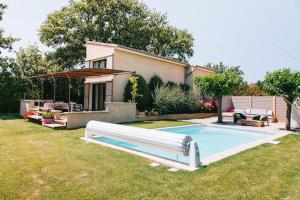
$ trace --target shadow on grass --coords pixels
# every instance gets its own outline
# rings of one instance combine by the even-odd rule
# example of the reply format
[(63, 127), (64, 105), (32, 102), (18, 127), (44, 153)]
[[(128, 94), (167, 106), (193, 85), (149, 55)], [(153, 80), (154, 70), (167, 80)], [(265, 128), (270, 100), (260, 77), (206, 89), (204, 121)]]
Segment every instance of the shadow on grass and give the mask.
[(179, 120), (167, 119), (163, 119), (165, 120), (160, 120), (146, 121), (141, 121), (129, 122), (121, 123), (119, 124), (128, 125), (133, 124), (137, 125), (141, 125), (152, 124), (155, 122), (161, 121), (172, 122), (178, 121)]
[(0, 120), (12, 120), (19, 119), (23, 119), (22, 116), (18, 115), (20, 114), (12, 113), (8, 113), (10, 114), (0, 114)]

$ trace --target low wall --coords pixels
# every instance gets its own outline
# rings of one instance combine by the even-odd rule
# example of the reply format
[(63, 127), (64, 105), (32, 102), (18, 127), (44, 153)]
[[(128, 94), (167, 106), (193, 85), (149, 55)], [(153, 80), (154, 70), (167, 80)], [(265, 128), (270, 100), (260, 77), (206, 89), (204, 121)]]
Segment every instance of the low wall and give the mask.
[(300, 128), (300, 108), (295, 108), (297, 107), (293, 106), (292, 109), (291, 125), (292, 128)]
[(116, 102), (106, 102), (106, 110), (104, 111), (95, 111), (73, 112), (68, 112), (63, 115), (67, 117), (67, 129), (71, 129), (78, 128), (86, 126), (87, 123), (92, 120), (115, 123), (130, 122), (136, 121), (136, 104), (134, 103)]
[(173, 120), (179, 120), (196, 119), (208, 118), (211, 117), (216, 116), (216, 113), (193, 113), (191, 114), (171, 114), (163, 115), (153, 116), (137, 117), (136, 120), (137, 121), (157, 120), (168, 120), (166, 119)]
[(20, 115), (21, 115), (23, 116), (25, 112), (29, 111), (29, 108), (33, 108), (34, 106), (35, 100), (22, 100), (24, 99), (20, 100)]

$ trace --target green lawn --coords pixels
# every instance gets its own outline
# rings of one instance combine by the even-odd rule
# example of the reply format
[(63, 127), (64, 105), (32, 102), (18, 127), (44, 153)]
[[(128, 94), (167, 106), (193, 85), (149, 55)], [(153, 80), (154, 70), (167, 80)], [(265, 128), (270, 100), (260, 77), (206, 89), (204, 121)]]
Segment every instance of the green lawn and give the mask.
[[(6, 115), (0, 115), (0, 199), (129, 199), (300, 199), (300, 136), (293, 135), (282, 138), (279, 145), (266, 144), (216, 163), (194, 172), (181, 171), (174, 173), (168, 172), (166, 167), (153, 168), (147, 165), (149, 161), (140, 157), (108, 148), (95, 144), (88, 144), (79, 139), (83, 134), (84, 129), (56, 131)], [(183, 125), (183, 122), (169, 121), (158, 121), (133, 124), (142, 127), (153, 127), (175, 125)]]

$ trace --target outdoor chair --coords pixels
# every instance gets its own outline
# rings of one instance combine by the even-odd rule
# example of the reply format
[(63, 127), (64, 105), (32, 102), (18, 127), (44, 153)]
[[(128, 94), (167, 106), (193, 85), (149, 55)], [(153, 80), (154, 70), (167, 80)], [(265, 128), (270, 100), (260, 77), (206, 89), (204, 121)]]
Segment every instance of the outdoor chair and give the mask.
[(79, 112), (83, 111), (83, 109), (82, 104), (73, 104), (73, 111), (75, 112)]

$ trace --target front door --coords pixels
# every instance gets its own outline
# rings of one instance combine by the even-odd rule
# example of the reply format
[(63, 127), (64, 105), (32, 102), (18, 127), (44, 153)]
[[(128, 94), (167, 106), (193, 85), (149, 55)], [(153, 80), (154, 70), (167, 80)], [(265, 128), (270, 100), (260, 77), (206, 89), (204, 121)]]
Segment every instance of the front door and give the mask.
[(105, 101), (106, 93), (105, 95), (106, 89), (106, 85), (105, 83), (102, 83), (98, 84), (93, 84), (92, 93), (92, 111), (98, 111), (105, 110)]

